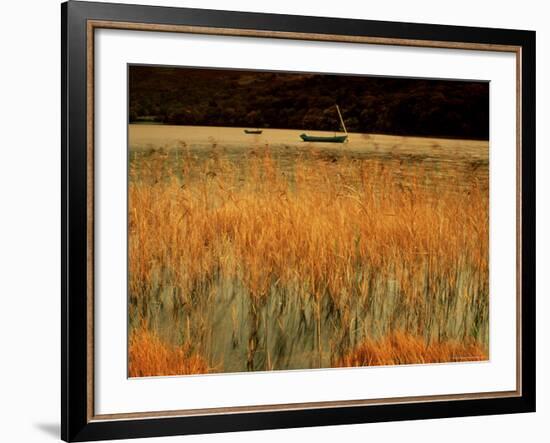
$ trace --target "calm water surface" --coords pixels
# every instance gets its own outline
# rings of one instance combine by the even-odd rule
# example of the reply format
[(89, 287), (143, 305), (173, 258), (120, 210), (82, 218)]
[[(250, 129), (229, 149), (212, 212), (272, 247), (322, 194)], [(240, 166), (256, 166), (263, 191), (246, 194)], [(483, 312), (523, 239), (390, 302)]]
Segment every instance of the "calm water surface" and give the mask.
[(129, 129), (129, 150), (167, 149), (168, 150), (185, 147), (190, 148), (201, 148), (210, 147), (214, 144), (225, 147), (229, 150), (240, 150), (269, 145), (272, 149), (291, 148), (300, 149), (322, 148), (339, 152), (344, 151), (352, 153), (374, 154), (415, 155), (430, 158), (459, 158), (467, 160), (488, 160), (488, 141), (441, 139), (370, 134), (361, 134), (351, 133), (347, 143), (319, 143), (303, 142), (299, 136), (305, 132), (309, 135), (337, 135), (338, 133), (331, 132), (277, 129), (264, 129), (261, 135), (245, 134), (242, 128), (158, 125), (130, 124)]

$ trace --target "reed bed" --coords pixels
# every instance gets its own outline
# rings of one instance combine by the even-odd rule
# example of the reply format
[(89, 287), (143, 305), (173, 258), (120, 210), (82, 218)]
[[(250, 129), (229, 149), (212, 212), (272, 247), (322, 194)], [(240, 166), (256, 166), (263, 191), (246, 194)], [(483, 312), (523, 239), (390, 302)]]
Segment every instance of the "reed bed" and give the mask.
[[(229, 156), (215, 144), (206, 154), (185, 148), (173, 152), (153, 151), (133, 159), (130, 166), (129, 203), (129, 279), (130, 329), (139, 331), (144, 320), (156, 339), (130, 342), (130, 365), (136, 374), (189, 373), (165, 357), (166, 346), (186, 346), (208, 362), (199, 370), (216, 367), (218, 371), (268, 370), (366, 364), (390, 364), (450, 361), (488, 356), (488, 185), (486, 171), (477, 164), (471, 168), (449, 162), (429, 163), (396, 157), (380, 158), (349, 158), (345, 154), (312, 149), (293, 156), (276, 155), (266, 146), (248, 150), (238, 157)], [(167, 367), (137, 363), (149, 358), (136, 357), (140, 345), (153, 354), (156, 345)]]
[(346, 355), (335, 365), (345, 367), (391, 365), (472, 361), (487, 360), (486, 349), (478, 343), (474, 341), (461, 342), (450, 340), (442, 342), (427, 343), (422, 336), (407, 335), (401, 332), (396, 332), (377, 340), (367, 339), (351, 352)]
[(208, 372), (208, 366), (206, 362), (203, 358), (196, 354), (191, 353), (188, 346), (173, 346), (162, 341), (159, 338), (154, 332), (150, 332), (147, 328), (133, 330), (129, 338), (129, 377), (135, 377), (181, 375), (196, 374), (203, 374)]

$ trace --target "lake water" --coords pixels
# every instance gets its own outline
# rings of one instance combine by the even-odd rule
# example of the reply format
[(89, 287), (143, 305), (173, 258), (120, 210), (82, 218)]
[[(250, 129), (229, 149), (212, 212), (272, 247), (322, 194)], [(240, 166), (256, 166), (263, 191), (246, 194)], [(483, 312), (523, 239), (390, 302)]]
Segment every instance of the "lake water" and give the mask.
[(488, 190), (489, 158), (489, 141), (484, 141), (395, 136), (387, 135), (350, 133), (347, 143), (303, 142), (299, 137), (304, 131), (308, 134), (330, 136), (336, 134), (332, 132), (274, 129), (264, 129), (262, 134), (245, 134), (243, 128), (156, 125), (140, 124), (129, 126), (129, 135), (130, 161), (148, 158), (150, 154), (163, 154), (167, 162), (179, 169), (183, 160), (181, 151), (191, 152), (195, 158), (207, 159), (214, 151), (237, 164), (253, 151), (258, 151), (267, 147), (281, 169), (292, 175), (294, 165), (298, 159), (302, 161), (319, 157), (325, 160), (335, 162), (344, 157), (349, 160), (375, 160), (392, 162), (396, 182), (406, 184), (417, 181), (418, 166), (423, 167), (425, 178), (421, 185), (431, 186), (432, 178), (447, 183), (450, 190), (458, 190), (470, 186), (474, 179), (483, 189)]
[(304, 142), (299, 138), (300, 134), (333, 136), (340, 133), (318, 131), (283, 129), (263, 129), (262, 135), (244, 134), (244, 128), (185, 126), (130, 124), (129, 129), (129, 146), (131, 150), (164, 149), (168, 150), (185, 147), (190, 148), (199, 148), (210, 147), (214, 144), (221, 145), (229, 150), (239, 150), (268, 145), (275, 150), (283, 148), (308, 149), (312, 147), (325, 149), (338, 152), (359, 153), (376, 155), (412, 155), (439, 159), (458, 158), (470, 161), (488, 161), (488, 141), (462, 140), (370, 134), (349, 133), (348, 143), (318, 143)]

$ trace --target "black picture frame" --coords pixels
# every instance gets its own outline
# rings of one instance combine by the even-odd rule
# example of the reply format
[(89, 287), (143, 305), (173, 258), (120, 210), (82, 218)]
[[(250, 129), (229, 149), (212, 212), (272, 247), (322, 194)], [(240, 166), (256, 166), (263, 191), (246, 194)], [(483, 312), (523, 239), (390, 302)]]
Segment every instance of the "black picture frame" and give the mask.
[[(535, 412), (535, 32), (527, 31), (297, 16), (70, 1), (61, 5), (62, 113), (62, 165), (61, 180), (62, 202), (62, 254), (61, 293), (62, 308), (61, 438), (66, 441), (82, 441), (300, 427), (499, 414)], [(449, 43), (457, 42), (488, 45), (508, 45), (517, 47), (521, 58), (521, 96), (520, 189), (521, 225), (519, 239), (521, 279), (518, 283), (521, 292), (520, 319), (521, 395), (459, 400), (453, 399), (437, 401), (341, 407), (324, 407), (295, 410), (261, 411), (225, 414), (96, 420), (89, 414), (89, 340), (93, 330), (88, 321), (89, 311), (87, 295), (89, 282), (88, 182), (87, 127), (89, 115), (87, 81), (87, 25), (90, 20), (148, 24), (173, 25), (230, 29), (395, 39)]]

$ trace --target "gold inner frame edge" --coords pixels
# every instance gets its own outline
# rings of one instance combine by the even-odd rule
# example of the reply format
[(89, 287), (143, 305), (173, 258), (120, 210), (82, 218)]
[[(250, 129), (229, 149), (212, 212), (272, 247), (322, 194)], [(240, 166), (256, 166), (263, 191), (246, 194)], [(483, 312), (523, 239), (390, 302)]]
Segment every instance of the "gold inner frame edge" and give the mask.
[[(521, 298), (521, 255), (522, 249), (521, 228), (522, 224), (521, 213), (521, 178), (522, 174), (521, 165), (522, 137), (521, 131), (522, 111), (521, 103), (522, 79), (522, 46), (477, 43), (340, 35), (209, 27), (139, 23), (117, 21), (87, 20), (87, 225), (87, 418), (88, 422), (107, 421), (131, 419), (150, 419), (164, 417), (175, 417), (302, 410), (311, 409), (350, 407), (412, 403), (517, 397), (522, 396)], [(399, 397), (358, 400), (339, 400), (331, 401), (209, 408), (106, 414), (95, 414), (94, 408), (94, 201), (94, 44), (95, 29), (110, 29), (211, 35), (299, 40), (416, 47), (504, 52), (510, 52), (516, 54), (516, 332), (516, 391), (481, 392), (476, 393)]]

